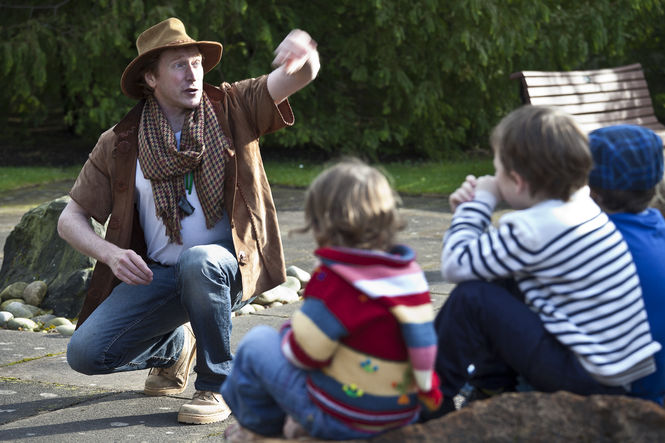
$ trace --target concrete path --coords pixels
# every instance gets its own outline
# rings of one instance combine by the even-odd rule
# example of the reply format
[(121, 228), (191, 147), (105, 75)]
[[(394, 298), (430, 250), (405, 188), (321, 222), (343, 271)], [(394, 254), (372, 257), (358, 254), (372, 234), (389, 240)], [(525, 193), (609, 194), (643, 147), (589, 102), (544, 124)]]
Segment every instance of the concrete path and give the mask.
[[(220, 440), (227, 425), (234, 422), (233, 417), (222, 423), (206, 425), (179, 425), (176, 418), (180, 405), (190, 399), (194, 391), (193, 380), (181, 395), (170, 397), (148, 397), (141, 394), (147, 371), (97, 376), (85, 376), (72, 371), (67, 364), (65, 355), (68, 339), (57, 334), (22, 332), (0, 329), (0, 441), (37, 442), (87, 442), (136, 441), (147, 442)], [(449, 224), (451, 215), (444, 198), (404, 197), (403, 216), (408, 220), (408, 227), (401, 235), (401, 241), (410, 245), (417, 251), (419, 263), (426, 272), (435, 308), (439, 309), (453, 286), (442, 281), (438, 269), (442, 234)], [(304, 191), (300, 189), (274, 188), (273, 192), (278, 212), (287, 264), (310, 271), (315, 263), (312, 253), (315, 246), (310, 235), (288, 234), (303, 223), (302, 207)], [(72, 182), (60, 182), (48, 186), (31, 188), (8, 193), (0, 198), (0, 248), (4, 247), (6, 238), (20, 218), (31, 207), (66, 194)], [(245, 333), (258, 324), (266, 324), (278, 328), (301, 304), (297, 303), (234, 318), (232, 342), (233, 350)]]

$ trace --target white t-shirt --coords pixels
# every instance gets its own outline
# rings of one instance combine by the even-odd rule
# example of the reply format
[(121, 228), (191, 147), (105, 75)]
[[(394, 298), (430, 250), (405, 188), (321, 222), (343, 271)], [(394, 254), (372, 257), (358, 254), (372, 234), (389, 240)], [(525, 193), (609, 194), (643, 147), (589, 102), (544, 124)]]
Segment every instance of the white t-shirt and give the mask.
[[(211, 229), (206, 228), (204, 213), (198, 198), (195, 185), (192, 186), (191, 194), (186, 194), (187, 199), (194, 208), (194, 213), (181, 219), (181, 238), (183, 244), (171, 243), (166, 233), (166, 228), (161, 219), (157, 218), (151, 182), (144, 176), (137, 158), (137, 164), (135, 181), (136, 193), (136, 201), (141, 225), (143, 229), (147, 246), (147, 254), (149, 258), (166, 265), (174, 265), (177, 261), (181, 252), (194, 246), (205, 244), (215, 244), (231, 238), (231, 232), (228, 217), (225, 211), (221, 220)], [(181, 132), (176, 132), (176, 138), (179, 149)]]

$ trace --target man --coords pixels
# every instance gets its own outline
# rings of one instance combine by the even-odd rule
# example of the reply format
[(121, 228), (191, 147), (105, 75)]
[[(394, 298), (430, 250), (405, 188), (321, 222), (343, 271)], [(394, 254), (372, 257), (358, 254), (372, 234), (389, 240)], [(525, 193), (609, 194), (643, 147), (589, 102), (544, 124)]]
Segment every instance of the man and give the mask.
[[(121, 80), (122, 93), (140, 101), (117, 125), (103, 133), (70, 192), (71, 199), (57, 223), (59, 234), (77, 250), (97, 260), (90, 287), (66, 355), (72, 369), (89, 375), (152, 368), (144, 386), (146, 395), (180, 394), (186, 387), (191, 366), (196, 358), (196, 394), (178, 413), (179, 422), (199, 424), (224, 420), (231, 413), (219, 392), (231, 366), (231, 312), (285, 280), (284, 260), (275, 208), (260, 157), (258, 137), (294, 123), (287, 97), (314, 79), (320, 66), (315, 43), (306, 32), (294, 29), (276, 49), (275, 70), (262, 77), (214, 87), (203, 83), (203, 76), (221, 60), (222, 44), (191, 39), (181, 21), (172, 17), (146, 30), (137, 39), (138, 56), (126, 67)], [(98, 237), (89, 225), (90, 216), (108, 225), (105, 239)]]

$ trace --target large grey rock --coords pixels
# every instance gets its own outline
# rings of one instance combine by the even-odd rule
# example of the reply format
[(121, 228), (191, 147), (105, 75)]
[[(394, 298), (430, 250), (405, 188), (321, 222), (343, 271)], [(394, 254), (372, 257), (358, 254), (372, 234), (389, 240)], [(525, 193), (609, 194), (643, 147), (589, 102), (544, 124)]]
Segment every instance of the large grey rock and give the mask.
[(55, 317), (47, 322), (44, 326), (48, 327), (52, 326), (55, 327), (63, 325), (72, 325), (72, 322), (68, 319), (64, 317)]
[(19, 302), (13, 302), (4, 307), (4, 309), (12, 314), (16, 318), (32, 318), (34, 314), (32, 310), (27, 307), (29, 306)]
[(55, 289), (49, 289), (49, 293), (41, 306), (46, 309), (52, 309), (56, 315), (72, 318), (77, 316), (81, 309), (90, 280), (92, 276), (93, 268), (87, 268), (85, 269), (79, 269), (72, 272), (64, 283)]
[(285, 282), (280, 285), (281, 286), (285, 287), (292, 290), (292, 291), (297, 292), (301, 289), (302, 285), (299, 279), (293, 276), (287, 276)]
[[(24, 290), (28, 285), (28, 283), (19, 281), (15, 281), (5, 287), (0, 294), (0, 300), (17, 299), (22, 298)], [(0, 285), (1, 287), (5, 285)]]
[(12, 298), (5, 300), (1, 303), (0, 304), (0, 310), (6, 310), (6, 307), (15, 302), (19, 303), (23, 305), (26, 302), (21, 298)]
[(297, 292), (285, 286), (280, 285), (265, 292), (261, 294), (256, 298), (255, 302), (264, 305), (268, 305), (276, 301), (284, 303), (290, 303), (300, 300)]
[(657, 442), (665, 439), (665, 410), (652, 402), (621, 396), (607, 396), (595, 395), (586, 397), (564, 392), (551, 394), (536, 392), (504, 394), (487, 400), (473, 402), (467, 407), (438, 419), (422, 424), (409, 426), (371, 439), (378, 442), (415, 442), (463, 442), (467, 443), (482, 442), (530, 442), (534, 441), (549, 442)]
[(7, 323), (10, 320), (15, 317), (10, 312), (4, 311), (0, 311), (0, 327), (4, 327)]
[(301, 282), (301, 286), (305, 286), (311, 278), (311, 274), (308, 272), (294, 265), (290, 265), (286, 270), (286, 276), (292, 276), (296, 278)]
[[(81, 271), (92, 269), (95, 261), (79, 253), (60, 238), (57, 232), (57, 221), (69, 198), (65, 196), (38, 206), (28, 211), (7, 238), (4, 249), (4, 257), (0, 271), (0, 289), (16, 281), (31, 282), (42, 279), (48, 286), (48, 292), (41, 307), (54, 310), (55, 315), (74, 316), (79, 312), (89, 280), (90, 273)], [(99, 235), (104, 235), (106, 228), (93, 221), (93, 228)]]
[(52, 314), (42, 314), (31, 318), (35, 323), (45, 325), (47, 324), (55, 318), (57, 318)]
[(22, 297), (26, 303), (35, 306), (40, 306), (46, 294), (47, 290), (47, 285), (44, 281), (38, 280), (27, 285), (27, 286), (23, 292)]
[(33, 330), (38, 328), (38, 326), (35, 322), (30, 319), (26, 318), (12, 318), (7, 323), (7, 328), (13, 330), (33, 331)]
[(56, 331), (60, 333), (61, 335), (69, 337), (72, 336), (75, 330), (75, 326), (73, 325), (60, 325), (56, 327)]

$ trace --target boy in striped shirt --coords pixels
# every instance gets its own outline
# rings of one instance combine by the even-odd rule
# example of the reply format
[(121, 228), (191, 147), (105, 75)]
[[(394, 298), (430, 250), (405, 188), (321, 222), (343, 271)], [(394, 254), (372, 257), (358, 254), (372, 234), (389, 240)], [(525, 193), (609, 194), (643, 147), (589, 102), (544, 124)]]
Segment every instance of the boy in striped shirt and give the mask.
[(258, 434), (265, 436), (284, 434), (288, 437), (297, 436), (299, 430), (317, 438), (341, 440), (365, 438), (415, 422), (422, 406), (435, 410), (442, 401), (435, 372), (436, 338), (432, 323), (434, 317), (425, 276), (415, 261), (415, 254), (409, 247), (394, 244), (396, 233), (403, 225), (397, 213), (396, 198), (385, 177), (377, 170), (357, 161), (345, 161), (323, 172), (310, 186), (305, 201), (306, 225), (302, 232), (311, 230), (319, 247), (315, 252), (320, 261), (305, 289), (303, 305), (283, 327), (281, 333), (265, 326), (251, 330), (239, 345), (233, 368), (222, 389), (223, 395), (240, 425), (229, 429), (226, 436), (232, 441), (242, 441)]
[[(506, 116), (492, 133), (491, 142), (494, 153), (495, 176), (471, 177), (449, 197), (454, 219), (444, 237), (441, 271), (447, 281), (459, 283), (435, 321), (440, 344), (436, 369), (443, 381), (442, 389), (445, 396), (455, 395), (467, 381), (474, 387), (478, 397), (515, 389), (519, 374), (535, 389), (547, 392), (565, 390), (580, 394), (623, 394), (629, 391), (630, 383), (655, 371), (653, 355), (661, 348), (651, 335), (635, 265), (623, 237), (606, 215), (591, 198), (586, 184), (592, 161), (587, 138), (568, 115), (552, 108), (524, 106)], [(491, 224), (492, 212), (501, 200), (515, 210), (501, 217), (495, 230)], [(471, 375), (466, 368), (476, 367)]]

